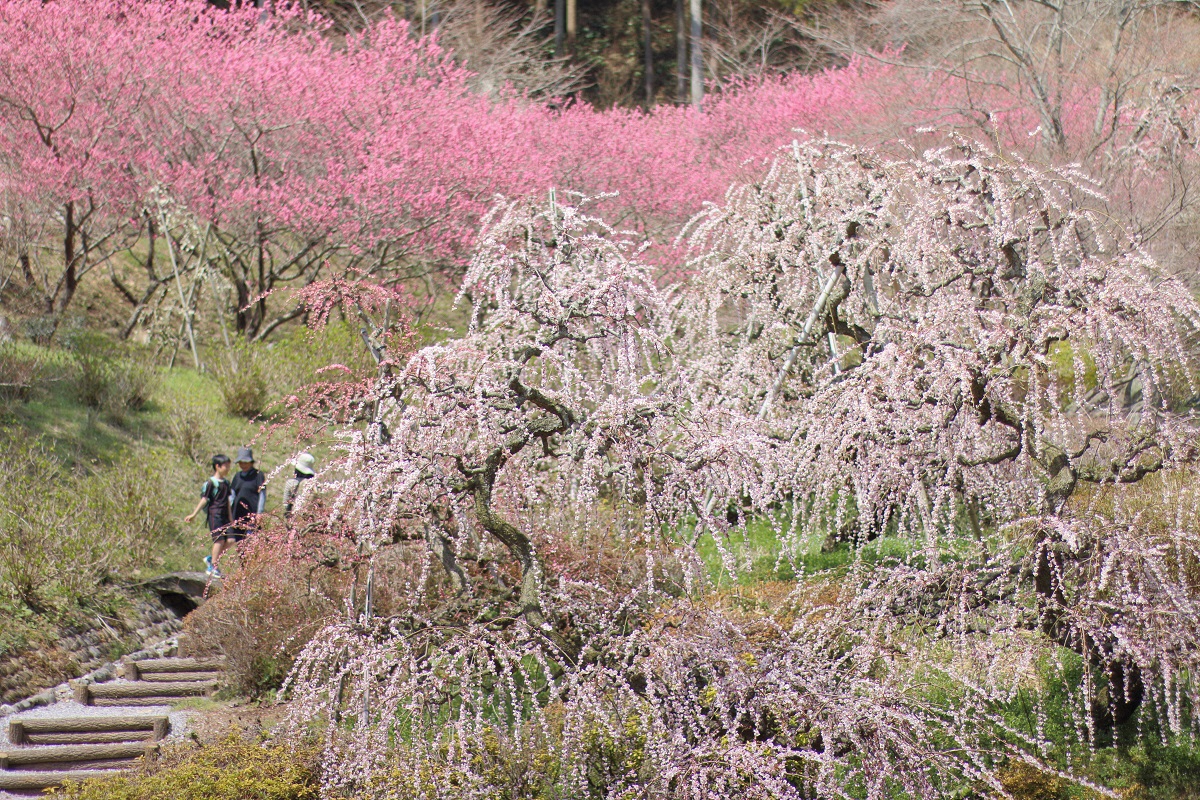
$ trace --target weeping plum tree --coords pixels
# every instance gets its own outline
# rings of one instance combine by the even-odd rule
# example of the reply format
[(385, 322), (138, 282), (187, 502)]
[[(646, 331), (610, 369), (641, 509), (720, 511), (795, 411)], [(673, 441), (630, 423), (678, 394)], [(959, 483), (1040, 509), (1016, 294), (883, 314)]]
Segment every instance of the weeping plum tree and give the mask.
[(740, 186), (694, 222), (693, 241), (701, 250), (694, 290), (684, 300), (690, 379), (699, 403), (758, 418), (797, 460), (779, 473), (776, 495), (812, 498), (806, 518), (818, 526), (852, 517), (859, 534), (870, 537), (896, 526), (914, 534), (952, 525), (964, 509), (975, 527), (982, 512), (997, 520), (1060, 508), (1082, 482), (1132, 482), (1190, 453), (1192, 426), (1171, 407), (1194, 393), (1187, 337), (1200, 322), (1195, 301), (1181, 284), (1160, 273), (1152, 261), (1087, 207), (1099, 201), (1085, 178), (1068, 170), (1044, 171), (967, 144), (896, 161), (837, 144), (797, 145), (757, 184)]
[[(1195, 459), (1195, 420), (1183, 407), (1196, 392), (1189, 340), (1200, 321), (1193, 296), (1091, 209), (1099, 200), (1086, 179), (1068, 170), (1044, 171), (967, 143), (891, 162), (865, 150), (827, 143), (793, 147), (758, 184), (733, 188), (724, 204), (699, 217), (692, 238), (702, 249), (695, 289), (682, 303), (695, 404), (757, 419), (777, 444), (749, 495), (756, 510), (787, 506), (789, 529), (779, 528), (799, 553), (809, 534), (843, 535), (862, 542), (890, 532), (934, 547), (937, 540), (962, 536), (976, 542), (971, 584), (990, 581), (998, 602), (1037, 607), (1039, 628), (1054, 641), (1075, 650), (1106, 674), (1108, 692), (1092, 720), (1124, 722), (1144, 697), (1146, 672), (1166, 691), (1195, 691), (1176, 671), (1196, 658), (1195, 627), (1171, 631), (1156, 616), (1164, 611), (1194, 620), (1196, 536), (1179, 531), (1168, 546), (1161, 537), (1113, 536), (1113, 513), (1074, 499), (1081, 487), (1136, 483), (1147, 476)], [(1194, 510), (1193, 496), (1179, 501)]]
[[(649, 267), (635, 259), (630, 243), (588, 229), (592, 222), (574, 210), (550, 205), (549, 210), (532, 211), (522, 203), (500, 209), (490, 223), (461, 291), (474, 299), (471, 327), (465, 336), (415, 353), (396, 376), (381, 381), (377, 415), (367, 432), (351, 436), (344, 469), (370, 483), (359, 490), (344, 486), (342, 512), (354, 519), (363, 536), (377, 543), (413, 535), (405, 529), (415, 524), (421, 537), (427, 533), (459, 592), (470, 588), (458, 562), (460, 548), (479, 534), (494, 537), (520, 566), (519, 585), (514, 594), (519, 615), (570, 658), (579, 650), (549, 623), (540, 600), (545, 572), (532, 535), (514, 514), (547, 501), (563, 503), (596, 496), (607, 485), (634, 492), (652, 452), (652, 430), (670, 399), (656, 365), (666, 356), (653, 321), (663, 314), (662, 296), (653, 284)], [(387, 479), (376, 478), (383, 463)]]
[[(757, 797), (841, 794), (844, 778), (927, 793), (970, 775), (972, 759), (1004, 755), (1034, 759), (1029, 741), (984, 742), (981, 730), (956, 730), (894, 677), (878, 679), (884, 642), (868, 635), (844, 659), (845, 620), (821, 613), (792, 630), (772, 625), (758, 631), (673, 598), (701, 578), (687, 549), (675, 553), (676, 534), (752, 483), (771, 456), (769, 439), (755, 434), (756, 420), (694, 405), (672, 351), (673, 311), (633, 244), (577, 210), (504, 204), (490, 220), (462, 289), (474, 306), (466, 335), (417, 352), (402, 365), (383, 361), (386, 374), (375, 388), (376, 417), (364, 431), (348, 432), (345, 455), (327, 484), (338, 493), (337, 514), (368, 546), (425, 538), (451, 592), (431, 592), (427, 572), (414, 575), (408, 613), (333, 624), (307, 646), (290, 681), (294, 724), (303, 729), (314, 716), (356, 718), (351, 730), (328, 727), (327, 789), (408, 796), (488, 796), (503, 770), (487, 764), (499, 752), (533, 752), (556, 766), (538, 778), (552, 797), (604, 796), (643, 786), (654, 796), (714, 798), (741, 791)], [(572, 549), (594, 515), (631, 510), (619, 545), (643, 553), (635, 567), (605, 571)], [(963, 701), (1000, 725), (985, 696), (970, 693)], [(643, 624), (642, 616), (672, 606), (670, 625)], [(514, 568), (490, 574), (479, 563), (498, 559), (498, 550)], [(955, 744), (933, 756), (935, 741)]]
[[(474, 309), (467, 333), (386, 365), (368, 399), (376, 413), (367, 429), (346, 431), (344, 456), (323, 481), (336, 495), (335, 513), (373, 549), (399, 541), (428, 541), (431, 555), (413, 578), (409, 611), (380, 621), (366, 614), (330, 626), (309, 644), (290, 680), (294, 725), (352, 714), (356, 725), (327, 727), (327, 789), (410, 796), (486, 796), (505, 777), (504, 758), (554, 766), (522, 774), (520, 790), (553, 796), (754, 797), (942, 797), (1002, 786), (997, 770), (1015, 760), (1053, 771), (1045, 708), (1026, 691), (1047, 663), (1082, 657), (1084, 675), (1068, 727), (1086, 742), (1152, 697), (1145, 730), (1195, 736), (1197, 641), (1195, 493), (1175, 489), (1176, 522), (1143, 529), (1144, 511), (1103, 491), (1175, 469), (1192, 458), (1190, 418), (1174, 400), (1191, 392), (1187, 339), (1200, 319), (1194, 300), (1086, 205), (1095, 197), (1085, 179), (1067, 170), (1045, 171), (968, 145), (895, 159), (829, 142), (793, 146), (757, 184), (737, 187), (693, 223), (695, 279), (671, 292), (658, 288), (634, 243), (571, 207), (502, 203), (489, 219), (460, 294)], [(752, 520), (772, 525), (796, 561), (811, 538), (843, 533), (860, 546), (881, 535), (898, 540), (908, 557), (799, 584), (782, 619), (726, 614), (703, 599), (698, 539), (710, 532), (733, 570), (723, 534)], [(631, 557), (607, 571), (580, 543), (600, 528), (608, 545)], [(1024, 730), (1005, 715), (1019, 696), (1039, 720)]]

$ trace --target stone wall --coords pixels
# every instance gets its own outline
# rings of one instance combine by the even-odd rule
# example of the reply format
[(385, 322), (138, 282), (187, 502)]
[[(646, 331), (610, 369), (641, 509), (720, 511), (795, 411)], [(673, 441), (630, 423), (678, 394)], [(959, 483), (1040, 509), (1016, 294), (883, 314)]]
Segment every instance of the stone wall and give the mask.
[(56, 641), (34, 649), (0, 655), (0, 704), (9, 704), (42, 691), (70, 678), (76, 678), (120, 656), (171, 636), (181, 629), (181, 619), (154, 596), (133, 599), (131, 612), (120, 622), (97, 618), (95, 626), (69, 628), (62, 631)]

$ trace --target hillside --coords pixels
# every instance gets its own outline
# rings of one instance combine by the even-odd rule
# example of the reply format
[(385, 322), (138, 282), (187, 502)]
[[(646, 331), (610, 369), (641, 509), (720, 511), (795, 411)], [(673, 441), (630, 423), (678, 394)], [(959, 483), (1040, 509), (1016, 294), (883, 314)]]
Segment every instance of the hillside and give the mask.
[[(1096, 0), (747, 3), (736, 1), (207, 3), (200, 0), (0, 0), (0, 459), (0, 686), (9, 701), (134, 649), (136, 639), (183, 627), (183, 651), (78, 692), (82, 704), (184, 697), (204, 732), (128, 769), (137, 745), (120, 738), (117, 771), (63, 791), (71, 798), (243, 798), (252, 786), (274, 800), (574, 800), (1197, 800), (1200, 783), (1200, 409), (1200, 18), (1188, 3)], [(236, 548), (219, 533), (202, 603), (181, 622), (147, 612), (145, 578), (203, 567), (212, 537), (193, 513), (213, 455), (252, 445), (271, 483), (258, 529)], [(41, 764), (55, 752), (18, 745), (9, 764)], [(283, 513), (282, 484), (294, 476), (295, 509)], [(313, 474), (292, 470), (299, 452), (312, 453)], [(215, 730), (254, 717), (253, 730)]]

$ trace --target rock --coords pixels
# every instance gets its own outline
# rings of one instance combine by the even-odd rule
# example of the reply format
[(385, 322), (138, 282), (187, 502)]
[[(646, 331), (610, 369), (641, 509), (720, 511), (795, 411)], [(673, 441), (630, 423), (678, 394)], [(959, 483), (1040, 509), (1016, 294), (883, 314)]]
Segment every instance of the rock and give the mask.
[(174, 572), (134, 584), (133, 587), (147, 589), (157, 594), (163, 605), (177, 617), (181, 618), (201, 605), (204, 601), (209, 582), (207, 574), (201, 572)]

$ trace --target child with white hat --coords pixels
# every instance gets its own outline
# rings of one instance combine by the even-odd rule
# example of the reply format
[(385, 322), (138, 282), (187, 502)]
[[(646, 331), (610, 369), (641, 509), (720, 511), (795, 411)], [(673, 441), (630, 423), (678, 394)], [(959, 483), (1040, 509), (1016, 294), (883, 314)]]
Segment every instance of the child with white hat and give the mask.
[(314, 477), (315, 471), (315, 458), (311, 453), (302, 452), (293, 460), (294, 476), (285, 483), (284, 492), (284, 506), (285, 518), (290, 518), (300, 488), (303, 481)]

